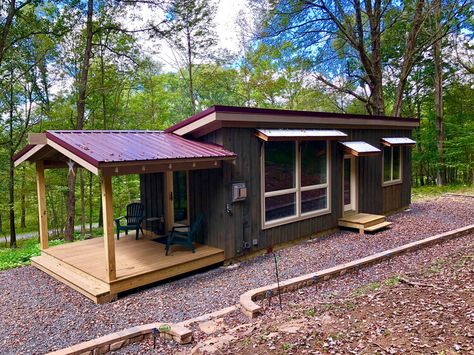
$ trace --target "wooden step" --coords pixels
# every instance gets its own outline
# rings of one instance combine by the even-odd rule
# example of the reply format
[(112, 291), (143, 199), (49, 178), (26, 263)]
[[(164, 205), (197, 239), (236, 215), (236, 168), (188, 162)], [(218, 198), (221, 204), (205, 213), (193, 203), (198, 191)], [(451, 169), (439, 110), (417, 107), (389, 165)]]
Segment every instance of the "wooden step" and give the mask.
[(366, 232), (373, 232), (378, 231), (382, 229), (386, 228), (392, 224), (393, 223), (389, 222), (386, 221), (366, 228), (364, 228), (365, 233)]
[(339, 225), (346, 227), (357, 228), (364, 227), (364, 228), (372, 226), (381, 223), (385, 221), (385, 216), (381, 215), (370, 214), (364, 213), (353, 213), (342, 217), (339, 220)]
[(74, 289), (97, 303), (102, 303), (110, 301), (110, 286), (106, 283), (58, 259), (43, 252), (41, 256), (34, 257), (31, 259), (32, 265), (58, 280)]

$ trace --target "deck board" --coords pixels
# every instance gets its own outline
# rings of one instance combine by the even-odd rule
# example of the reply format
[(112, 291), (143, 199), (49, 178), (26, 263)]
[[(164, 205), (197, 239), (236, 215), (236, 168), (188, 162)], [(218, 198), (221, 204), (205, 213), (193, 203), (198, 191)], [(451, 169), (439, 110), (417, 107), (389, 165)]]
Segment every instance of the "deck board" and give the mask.
[[(116, 262), (116, 280), (107, 283), (105, 264), (105, 255), (103, 238), (97, 238), (51, 247), (43, 251), (43, 255), (60, 260), (50, 274), (54, 277), (59, 274), (58, 265), (68, 271), (60, 282), (64, 282), (64, 277), (68, 277), (72, 270), (76, 269), (78, 274), (82, 274), (81, 281), (86, 274), (110, 286), (110, 293), (113, 294), (158, 281), (218, 263), (224, 261), (224, 250), (205, 245), (195, 244), (195, 253), (181, 246), (172, 246), (170, 254), (165, 256), (165, 245), (145, 238), (137, 239), (132, 235), (120, 237), (120, 241), (115, 240)], [(44, 271), (49, 268), (46, 262), (40, 268)], [(74, 283), (74, 277), (69, 276), (69, 283)]]

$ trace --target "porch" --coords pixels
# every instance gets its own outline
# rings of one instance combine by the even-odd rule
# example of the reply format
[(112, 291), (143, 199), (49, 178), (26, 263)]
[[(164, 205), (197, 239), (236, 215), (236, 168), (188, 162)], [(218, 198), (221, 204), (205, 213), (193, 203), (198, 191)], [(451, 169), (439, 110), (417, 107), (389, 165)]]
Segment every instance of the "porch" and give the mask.
[[(196, 170), (219, 169), (225, 161), (235, 160), (235, 154), (218, 145), (192, 141), (172, 134), (159, 131), (47, 131), (46, 133), (31, 135), (29, 140), (30, 144), (14, 157), (15, 167), (25, 161), (34, 162), (36, 166), (41, 256), (32, 259), (33, 265), (98, 303), (103, 303), (115, 298), (119, 293), (222, 262), (224, 258), (224, 250), (207, 245), (195, 244), (195, 252), (173, 245), (171, 255), (165, 256), (165, 245), (143, 236), (136, 240), (134, 233), (116, 240), (114, 218), (119, 216), (113, 212), (113, 199), (112, 178), (119, 175), (160, 173), (164, 176), (162, 198), (164, 205), (164, 233), (171, 230), (176, 223), (190, 225), (196, 217), (189, 209), (186, 194), (186, 179), (175, 182), (175, 177), (187, 177), (187, 171)], [(104, 226), (104, 237), (96, 238), (50, 247), (48, 241), (48, 224), (46, 198), (45, 169), (69, 168), (68, 174), (75, 174), (76, 167), (81, 167), (99, 176), (101, 184), (102, 215)], [(141, 204), (154, 197), (143, 195)], [(204, 235), (201, 242), (208, 243)], [(157, 220), (158, 215), (148, 219)]]
[(136, 240), (133, 233), (115, 240), (116, 278), (109, 281), (104, 267), (105, 261), (105, 252), (103, 246), (103, 238), (95, 238), (51, 247), (42, 251), (42, 255), (32, 259), (32, 264), (46, 273), (76, 290), (97, 303), (105, 303), (114, 298), (118, 293), (163, 280), (222, 262), (224, 261), (224, 250), (205, 245), (195, 244), (196, 250), (194, 254), (188, 249), (174, 245), (170, 254), (165, 257), (165, 245), (148, 238)]

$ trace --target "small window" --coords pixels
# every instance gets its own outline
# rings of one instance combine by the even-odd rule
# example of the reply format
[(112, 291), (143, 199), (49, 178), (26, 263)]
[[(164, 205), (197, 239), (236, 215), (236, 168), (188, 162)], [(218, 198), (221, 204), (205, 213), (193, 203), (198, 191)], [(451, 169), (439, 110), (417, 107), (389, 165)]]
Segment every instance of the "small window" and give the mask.
[(383, 148), (383, 183), (385, 184), (396, 183), (401, 182), (401, 146), (387, 146)]

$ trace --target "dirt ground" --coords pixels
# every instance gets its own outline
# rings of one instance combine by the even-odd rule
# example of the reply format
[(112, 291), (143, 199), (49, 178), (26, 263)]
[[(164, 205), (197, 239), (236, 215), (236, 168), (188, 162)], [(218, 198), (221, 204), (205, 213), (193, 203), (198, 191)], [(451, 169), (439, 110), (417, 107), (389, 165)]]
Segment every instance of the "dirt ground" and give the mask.
[[(162, 341), (154, 351), (150, 340), (122, 350), (121, 353), (188, 353), (247, 354), (381, 354), (474, 354), (474, 235), (471, 235), (430, 248), (418, 253), (411, 253), (371, 267), (364, 271), (326, 282), (318, 286), (283, 295), (283, 312), (279, 309), (277, 299), (273, 299), (270, 306), (266, 306), (264, 314), (255, 320), (250, 321), (237, 312), (223, 318), (195, 325), (194, 342), (191, 346), (181, 347)], [(378, 274), (377, 281), (356, 284), (353, 279), (374, 280), (365, 278), (364, 274)]]

